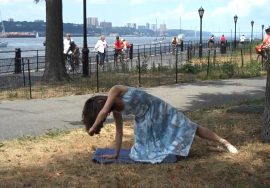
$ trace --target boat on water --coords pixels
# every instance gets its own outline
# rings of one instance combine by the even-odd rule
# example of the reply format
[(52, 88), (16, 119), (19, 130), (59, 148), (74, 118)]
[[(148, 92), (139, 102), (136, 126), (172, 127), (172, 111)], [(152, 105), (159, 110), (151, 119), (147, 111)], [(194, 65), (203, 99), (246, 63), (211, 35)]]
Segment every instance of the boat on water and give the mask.
[(165, 42), (166, 38), (165, 40), (165, 37), (163, 37), (159, 39), (157, 38), (152, 42), (153, 44), (157, 44)]
[(0, 40), (0, 46), (1, 48), (6, 47), (7, 47), (8, 43), (9, 42), (1, 42)]
[(35, 38), (39, 35), (35, 32), (5, 32), (5, 35), (1, 37), (4, 38)]

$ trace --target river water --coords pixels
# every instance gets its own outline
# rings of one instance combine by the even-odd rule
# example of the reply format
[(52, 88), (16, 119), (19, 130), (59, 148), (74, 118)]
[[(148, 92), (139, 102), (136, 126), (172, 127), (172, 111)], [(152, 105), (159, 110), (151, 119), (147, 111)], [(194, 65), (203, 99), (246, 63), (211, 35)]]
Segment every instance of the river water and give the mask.
[[(40, 37), (38, 38), (0, 38), (0, 41), (7, 42), (8, 42), (8, 46), (4, 48), (0, 48), (0, 59), (12, 57), (14, 57), (14, 52), (16, 48), (20, 48), (22, 51), (29, 50), (37, 50), (44, 51), (45, 47), (43, 45), (44, 40), (45, 42), (45, 37)], [(148, 44), (152, 44), (156, 39), (156, 37), (125, 37), (126, 40), (135, 45)], [(93, 47), (99, 38), (97, 37), (87, 37), (88, 47)], [(73, 37), (73, 39), (78, 46), (82, 49), (83, 43), (83, 37)], [(108, 45), (112, 47), (114, 43), (115, 39), (115, 37), (106, 37), (106, 38)], [(199, 38), (191, 37), (185, 37), (185, 41), (197, 41), (198, 39)], [(167, 37), (162, 41), (165, 42), (169, 42), (173, 39), (171, 37)], [(161, 38), (157, 38), (157, 42), (158, 41), (162, 40)], [(10, 51), (9, 54), (5, 52)], [(203, 39), (206, 40), (206, 38)]]

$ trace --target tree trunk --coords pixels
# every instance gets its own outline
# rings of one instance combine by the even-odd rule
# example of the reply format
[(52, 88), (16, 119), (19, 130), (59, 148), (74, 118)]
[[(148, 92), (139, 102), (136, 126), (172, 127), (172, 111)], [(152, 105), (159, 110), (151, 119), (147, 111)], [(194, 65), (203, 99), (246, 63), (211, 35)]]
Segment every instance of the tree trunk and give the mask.
[(263, 118), (263, 120), (262, 135), (263, 140), (267, 142), (270, 142), (270, 55), (268, 50), (268, 62), (266, 63), (267, 75), (266, 93), (265, 108)]
[(62, 0), (46, 0), (46, 52), (45, 71), (43, 76), (43, 80), (47, 82), (57, 82), (65, 80), (67, 80), (68, 76), (66, 72), (63, 53), (63, 29), (62, 6)]

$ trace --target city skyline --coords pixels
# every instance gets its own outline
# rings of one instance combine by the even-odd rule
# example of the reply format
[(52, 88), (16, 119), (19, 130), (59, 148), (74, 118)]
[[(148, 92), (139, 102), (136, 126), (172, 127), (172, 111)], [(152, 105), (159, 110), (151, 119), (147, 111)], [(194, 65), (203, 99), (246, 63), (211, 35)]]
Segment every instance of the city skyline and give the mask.
[[(269, 24), (267, 20), (267, 13), (270, 9), (266, 5), (270, 4), (270, 0), (259, 0), (255, 1), (249, 0), (219, 0), (219, 2), (212, 0), (191, 0), (188, 2), (181, 2), (174, 0), (170, 0), (166, 1), (162, 0), (131, 0), (127, 1), (119, 0), (87, 0), (87, 17), (98, 17), (100, 21), (112, 22), (113, 26), (124, 26), (128, 23), (136, 23), (137, 26), (149, 23), (151, 28), (154, 23), (158, 22), (157, 25), (166, 24), (167, 29), (179, 29), (181, 24), (181, 29), (195, 30), (199, 30), (199, 20), (198, 9), (201, 6), (206, 10), (203, 18), (203, 30), (214, 32), (229, 32), (234, 29), (233, 15), (237, 14), (239, 18), (237, 24), (237, 32), (249, 32), (251, 28), (250, 23), (251, 19), (255, 21), (254, 28), (254, 32), (261, 32), (261, 25), (264, 24), (266, 28)], [(0, 0), (0, 10), (2, 14), (2, 19), (7, 20), (12, 17), (16, 21), (22, 21), (45, 20), (45, 3), (41, 2), (37, 4), (32, 0), (15, 0), (11, 1), (5, 0)], [(66, 23), (82, 23), (82, 11), (83, 5), (82, 0), (65, 0), (63, 3), (63, 21)], [(10, 11), (15, 8), (17, 12)]]

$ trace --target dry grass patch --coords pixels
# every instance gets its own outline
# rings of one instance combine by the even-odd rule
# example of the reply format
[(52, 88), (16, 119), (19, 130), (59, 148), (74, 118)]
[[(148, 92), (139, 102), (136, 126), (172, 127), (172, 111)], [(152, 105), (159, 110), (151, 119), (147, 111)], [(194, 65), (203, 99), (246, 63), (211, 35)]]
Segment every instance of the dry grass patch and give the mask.
[[(90, 159), (97, 147), (113, 147), (114, 137), (114, 125), (107, 125), (102, 131), (100, 136), (90, 137), (81, 129), (73, 130), (67, 133), (51, 133), (44, 136), (24, 138), (10, 141), (6, 141), (0, 144), (0, 187), (270, 187), (270, 155), (270, 145), (262, 143), (259, 138), (260, 133), (261, 119), (260, 115), (254, 114), (236, 114), (228, 113), (223, 109), (212, 109), (212, 110), (189, 113), (186, 114), (197, 122), (210, 128), (234, 143), (241, 152), (237, 155), (232, 155), (216, 144), (212, 143), (196, 138), (191, 151), (189, 157), (180, 159), (176, 164), (164, 164), (152, 165), (148, 164), (128, 165), (100, 165), (92, 163)], [(123, 147), (128, 148), (132, 146), (133, 142), (133, 133), (132, 122), (125, 123), (124, 134)]]

